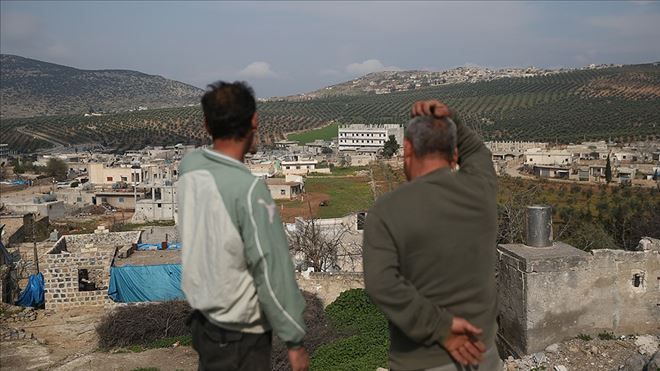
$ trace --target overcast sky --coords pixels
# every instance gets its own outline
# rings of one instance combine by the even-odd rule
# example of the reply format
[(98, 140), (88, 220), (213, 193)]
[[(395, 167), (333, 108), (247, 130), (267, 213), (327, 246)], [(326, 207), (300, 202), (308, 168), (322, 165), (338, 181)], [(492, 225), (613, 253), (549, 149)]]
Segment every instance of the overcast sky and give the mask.
[(441, 70), (466, 65), (494, 67), (520, 66), (557, 67), (578, 67), (593, 63), (639, 63), (660, 61), (660, 2), (649, 1), (465, 2), (157, 2), (108, 2), (4, 1), (0, 3), (0, 51), (84, 69), (129, 69), (163, 76), (201, 87), (217, 79), (249, 81), (261, 97), (302, 93), (378, 70), (411, 69)]

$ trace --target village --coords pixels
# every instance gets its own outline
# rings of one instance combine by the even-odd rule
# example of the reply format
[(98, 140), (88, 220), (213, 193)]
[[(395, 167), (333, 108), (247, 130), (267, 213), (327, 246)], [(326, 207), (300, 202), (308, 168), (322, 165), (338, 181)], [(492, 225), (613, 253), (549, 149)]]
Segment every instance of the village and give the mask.
[[(180, 288), (181, 247), (176, 224), (178, 211), (176, 193), (178, 164), (186, 154), (197, 149), (192, 146), (179, 145), (163, 147), (151, 147), (119, 154), (93, 150), (22, 155), (19, 162), (34, 160), (32, 166), (45, 166), (53, 160), (66, 163), (66, 179), (40, 178), (33, 174), (5, 174), (0, 201), (0, 226), (2, 230), (0, 285), (1, 301), (29, 308), (15, 315), (19, 324), (44, 318), (59, 323), (78, 311), (93, 313), (92, 324), (107, 310), (126, 305), (184, 299)], [(340, 125), (333, 141), (316, 140), (307, 144), (284, 140), (245, 158), (245, 165), (254, 175), (263, 179), (278, 206), (288, 237), (301, 288), (316, 293), (326, 306), (347, 289), (363, 287), (361, 243), (365, 217), (372, 200), (396, 186), (388, 174), (374, 175), (382, 167), (402, 169), (402, 149), (384, 154), (387, 143), (403, 144), (403, 128), (399, 125), (361, 125)], [(542, 253), (523, 244), (499, 245), (501, 283), (510, 288), (500, 293), (503, 310), (500, 327), (512, 355), (534, 354), (565, 338), (570, 331), (575, 336), (591, 328), (610, 329), (611, 313), (628, 313), (618, 321), (616, 330), (645, 334), (658, 319), (658, 312), (648, 304), (658, 300), (652, 277), (660, 275), (660, 240), (645, 238), (637, 251), (600, 250), (588, 253), (558, 242)], [(618, 144), (603, 141), (568, 145), (533, 142), (487, 142), (498, 176), (564, 183), (600, 184), (615, 187), (658, 187), (660, 171), (660, 143)], [(574, 305), (557, 296), (551, 306), (547, 299), (558, 285), (576, 293), (601, 280), (612, 281), (626, 301), (590, 294), (591, 298), (610, 310), (575, 318), (570, 315)], [(341, 195), (322, 191), (324, 182), (361, 180), (368, 189), (366, 203), (354, 202), (347, 208), (333, 209), (342, 203)], [(37, 328), (9, 326), (2, 324), (2, 341), (56, 341), (54, 333)], [(76, 357), (64, 351), (56, 361), (52, 356), (34, 367), (69, 362)], [(328, 254), (311, 254), (308, 236), (316, 236), (311, 244), (333, 246)], [(576, 287), (564, 273), (578, 270), (583, 283)], [(1, 144), (0, 161), (9, 164), (13, 155)], [(15, 359), (25, 362), (26, 354), (14, 354)], [(551, 323), (539, 319), (552, 314)], [(523, 282), (538, 282), (528, 288)], [(569, 322), (575, 327), (568, 331)]]

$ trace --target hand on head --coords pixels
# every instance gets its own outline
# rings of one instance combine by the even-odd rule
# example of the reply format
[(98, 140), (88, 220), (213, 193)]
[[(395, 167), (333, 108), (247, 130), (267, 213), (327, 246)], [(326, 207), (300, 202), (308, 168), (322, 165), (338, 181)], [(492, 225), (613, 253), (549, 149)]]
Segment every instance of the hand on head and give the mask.
[(452, 113), (447, 106), (443, 103), (437, 100), (427, 100), (425, 101), (418, 101), (413, 104), (411, 111), (411, 117), (424, 116), (433, 116), (437, 118), (452, 117)]
[(465, 366), (469, 364), (476, 365), (482, 362), (486, 347), (477, 337), (482, 334), (482, 330), (476, 327), (466, 320), (459, 317), (453, 317), (452, 326), (450, 335), (445, 338), (442, 345), (449, 353), (454, 360)]

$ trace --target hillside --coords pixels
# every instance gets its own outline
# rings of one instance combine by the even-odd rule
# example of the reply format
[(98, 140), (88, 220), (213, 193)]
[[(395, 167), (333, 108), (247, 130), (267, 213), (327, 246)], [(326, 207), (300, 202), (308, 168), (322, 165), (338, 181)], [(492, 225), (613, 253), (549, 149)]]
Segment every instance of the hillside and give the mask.
[[(532, 77), (501, 78), (489, 81), (443, 85), (381, 95), (338, 96), (300, 101), (259, 102), (261, 139), (266, 143), (285, 138), (286, 133), (308, 130), (326, 125), (332, 121), (342, 123), (402, 123), (408, 119), (410, 106), (416, 100), (434, 98), (441, 99), (457, 110), (467, 124), (474, 128), (487, 140), (532, 140), (566, 142), (605, 139), (625, 141), (634, 140), (660, 139), (660, 63), (572, 71)], [(183, 107), (107, 115), (98, 117), (68, 116), (39, 117), (24, 119), (3, 119), (1, 123), (4, 133), (2, 140), (18, 151), (28, 151), (58, 143), (65, 144), (99, 143), (122, 150), (140, 148), (146, 145), (160, 145), (180, 143), (205, 143), (207, 139), (203, 128), (201, 110), (197, 107)]]
[(109, 112), (126, 111), (140, 107), (157, 108), (180, 106), (188, 104), (196, 104), (203, 91), (199, 88), (159, 76), (126, 70), (84, 70), (12, 55), (2, 54), (0, 58), (0, 96), (1, 102), (0, 118), (72, 114), (82, 114), (92, 112)]
[[(404, 71), (385, 71), (372, 73), (344, 82), (326, 87), (307, 93), (285, 97), (274, 97), (267, 100), (272, 101), (297, 101), (351, 95), (385, 94), (422, 89), (429, 87), (462, 83), (470, 83), (490, 81), (502, 78), (521, 77), (531, 77), (544, 76), (571, 71), (562, 69), (558, 70), (539, 69), (534, 67), (493, 69), (474, 66), (467, 66), (441, 71), (422, 71), (418, 70)], [(587, 68), (597, 69), (611, 67), (607, 65), (592, 66)]]

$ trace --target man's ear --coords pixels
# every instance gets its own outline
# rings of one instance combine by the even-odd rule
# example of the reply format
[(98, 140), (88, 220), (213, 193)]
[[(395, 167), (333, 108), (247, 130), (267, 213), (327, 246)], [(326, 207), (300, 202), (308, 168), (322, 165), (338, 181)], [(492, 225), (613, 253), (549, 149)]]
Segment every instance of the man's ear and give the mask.
[(251, 122), (252, 128), (252, 129), (256, 131), (258, 127), (258, 115), (256, 111), (252, 116)]
[(404, 157), (411, 157), (413, 154), (413, 148), (412, 144), (409, 139), (404, 139), (403, 147), (404, 149)]

